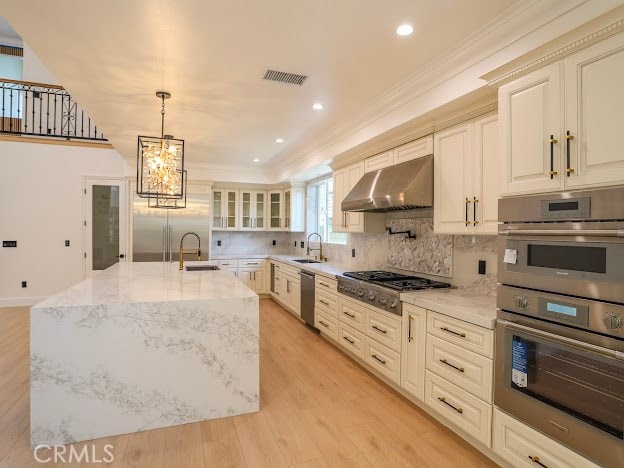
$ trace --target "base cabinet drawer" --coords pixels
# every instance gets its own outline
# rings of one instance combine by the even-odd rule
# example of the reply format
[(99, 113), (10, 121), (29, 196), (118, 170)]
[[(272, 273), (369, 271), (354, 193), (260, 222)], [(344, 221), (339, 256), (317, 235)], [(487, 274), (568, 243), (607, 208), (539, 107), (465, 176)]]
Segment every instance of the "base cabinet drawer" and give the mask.
[(494, 452), (515, 467), (525, 467), (572, 468), (587, 467), (596, 468), (597, 465), (530, 427), (510, 416), (495, 407), (493, 422), (493, 447)]
[(337, 295), (321, 290), (316, 290), (316, 306), (321, 307), (331, 312), (333, 316), (338, 317), (338, 299)]
[(338, 341), (338, 320), (330, 315), (320, 310), (315, 310), (315, 326), (324, 334), (336, 341)]
[(362, 359), (364, 359), (365, 353), (365, 338), (363, 334), (343, 323), (339, 321), (338, 328), (338, 340), (341, 345)]
[(387, 317), (375, 311), (368, 309), (366, 316), (366, 327), (365, 331), (366, 335), (373, 337), (377, 341), (395, 351), (400, 353), (401, 347), (401, 321)]
[(454, 318), (450, 317), (430, 311), (427, 318), (427, 332), (440, 338), (487, 357), (493, 358), (494, 331), (458, 320)]
[(315, 281), (315, 286), (317, 291), (337, 292), (337, 281), (332, 279), (326, 278), (317, 274)]
[(351, 301), (340, 298), (339, 301), (339, 305), (338, 316), (341, 322), (343, 322), (355, 329), (363, 333), (365, 329), (366, 312), (365, 308)]
[(366, 336), (365, 339), (365, 362), (386, 376), (394, 382), (400, 385), (400, 370), (401, 366), (400, 361), (400, 355), (396, 352)]
[(429, 334), (426, 340), (426, 369), (442, 377), (461, 388), (489, 403), (492, 403), (492, 386), (493, 360), (467, 350)]
[(223, 269), (236, 268), (238, 263), (237, 259), (234, 259), (230, 260), (218, 260), (216, 261), (217, 265)]
[(428, 405), (457, 426), (465, 431), (484, 444), (489, 447), (491, 442), (491, 432), (492, 406), (431, 372), (426, 370), (425, 379), (425, 401)]

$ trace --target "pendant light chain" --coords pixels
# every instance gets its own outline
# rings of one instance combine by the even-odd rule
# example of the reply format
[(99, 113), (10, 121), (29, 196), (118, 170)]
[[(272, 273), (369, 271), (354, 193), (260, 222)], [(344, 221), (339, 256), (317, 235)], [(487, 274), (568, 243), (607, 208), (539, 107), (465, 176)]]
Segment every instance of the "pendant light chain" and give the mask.
[(165, 109), (165, 97), (163, 94), (162, 98), (161, 111), (161, 138), (164, 138), (164, 129)]

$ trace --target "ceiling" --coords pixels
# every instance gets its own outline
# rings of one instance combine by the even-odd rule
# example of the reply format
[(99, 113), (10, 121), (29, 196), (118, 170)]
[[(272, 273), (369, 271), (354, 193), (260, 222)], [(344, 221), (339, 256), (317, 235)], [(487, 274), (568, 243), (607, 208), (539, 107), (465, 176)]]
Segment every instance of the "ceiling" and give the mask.
[[(191, 0), (182, 3), (171, 0), (111, 0), (95, 9), (90, 1), (64, 0), (53, 2), (0, 0), (2, 13), (57, 78), (83, 106), (124, 158), (135, 158), (137, 134), (159, 135), (160, 129), (160, 103), (153, 93), (160, 88), (173, 93), (167, 104), (165, 131), (186, 140), (188, 161), (250, 168), (253, 158), (261, 159), (257, 166), (276, 167), (287, 157), (339, 124), (353, 118), (374, 100), (445, 52), (458, 46), (519, 0), (317, 0), (311, 3), (298, 0), (229, 1)], [(267, 68), (310, 76), (302, 87), (261, 80)], [(395, 35), (395, 28), (401, 23), (414, 24), (414, 34), (406, 37)], [(320, 112), (312, 109), (313, 102), (322, 102), (326, 108)], [(281, 144), (274, 142), (278, 136), (286, 140)]]
[(14, 39), (20, 39), (19, 35), (17, 33), (13, 28), (7, 21), (6, 19), (1, 16), (0, 17), (0, 37)]

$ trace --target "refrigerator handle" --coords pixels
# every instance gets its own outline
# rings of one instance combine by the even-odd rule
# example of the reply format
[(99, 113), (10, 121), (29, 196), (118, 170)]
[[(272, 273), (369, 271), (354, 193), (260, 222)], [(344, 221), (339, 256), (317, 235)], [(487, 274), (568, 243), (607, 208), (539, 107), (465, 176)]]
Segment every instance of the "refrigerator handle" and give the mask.
[(172, 260), (172, 244), (173, 232), (173, 228), (170, 224), (169, 229), (169, 261), (171, 264)]
[(163, 262), (167, 261), (166, 260), (166, 225), (163, 225), (162, 228), (162, 246), (163, 258)]

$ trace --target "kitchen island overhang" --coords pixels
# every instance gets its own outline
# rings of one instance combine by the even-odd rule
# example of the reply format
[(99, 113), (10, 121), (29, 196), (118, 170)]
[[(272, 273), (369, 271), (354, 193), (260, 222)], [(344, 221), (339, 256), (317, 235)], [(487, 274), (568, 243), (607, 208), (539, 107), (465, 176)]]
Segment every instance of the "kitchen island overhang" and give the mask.
[(259, 411), (259, 297), (228, 271), (179, 271), (177, 263), (153, 263), (120, 263), (31, 308), (31, 445), (57, 445)]

